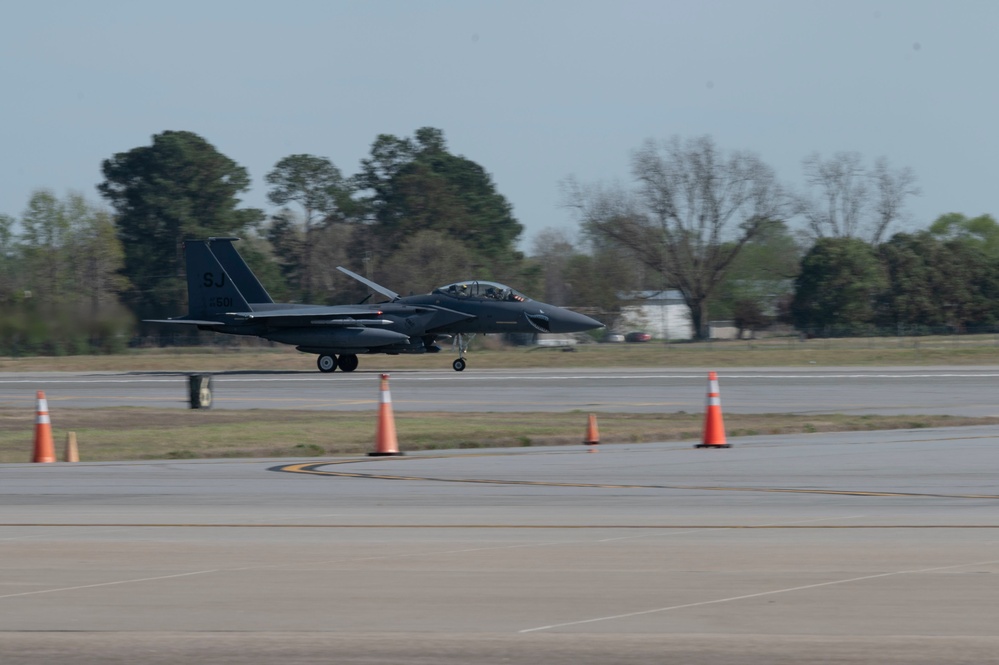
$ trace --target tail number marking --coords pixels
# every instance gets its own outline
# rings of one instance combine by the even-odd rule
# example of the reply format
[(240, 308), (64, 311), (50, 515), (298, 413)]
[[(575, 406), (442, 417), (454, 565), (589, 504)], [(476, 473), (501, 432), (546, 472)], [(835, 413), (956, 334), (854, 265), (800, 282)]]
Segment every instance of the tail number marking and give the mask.
[(207, 288), (213, 286), (217, 288), (220, 288), (224, 287), (226, 280), (226, 275), (224, 271), (217, 280), (212, 272), (207, 272), (203, 274), (203, 286)]

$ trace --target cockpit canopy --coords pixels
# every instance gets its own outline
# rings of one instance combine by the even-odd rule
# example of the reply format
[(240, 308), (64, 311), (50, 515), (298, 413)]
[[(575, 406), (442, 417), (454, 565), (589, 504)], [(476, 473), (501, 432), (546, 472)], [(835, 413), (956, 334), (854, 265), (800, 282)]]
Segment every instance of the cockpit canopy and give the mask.
[(502, 301), (526, 302), (530, 299), (516, 290), (499, 283), (484, 281), (462, 281), (437, 288), (434, 292), (453, 297), (464, 298), (488, 299)]

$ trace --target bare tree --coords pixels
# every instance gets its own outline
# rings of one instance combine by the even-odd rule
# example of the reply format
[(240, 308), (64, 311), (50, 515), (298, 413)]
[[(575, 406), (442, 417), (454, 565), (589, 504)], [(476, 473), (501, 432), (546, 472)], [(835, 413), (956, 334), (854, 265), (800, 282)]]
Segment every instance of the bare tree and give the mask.
[(854, 152), (839, 152), (825, 161), (817, 152), (803, 159), (802, 164), (809, 193), (796, 197), (796, 212), (805, 219), (809, 234), (815, 239), (824, 237), (859, 238), (874, 244), (880, 243), (892, 223), (903, 218), (905, 199), (920, 192), (915, 185), (916, 179), (911, 169), (892, 170), (884, 157), (878, 158), (873, 168), (865, 168), (861, 154)]
[(632, 192), (619, 186), (597, 186), (585, 188), (570, 180), (566, 184), (567, 202), (577, 210), (585, 229), (596, 242), (611, 242), (627, 249), (637, 260), (661, 274), (665, 283), (680, 290), (691, 313), (698, 339), (708, 337), (707, 303), (733, 260), (746, 242), (753, 238), (766, 222), (780, 217), (785, 209), (786, 198), (771, 168), (754, 154), (746, 152), (721, 153), (709, 136), (682, 141), (677, 137), (659, 142), (648, 140), (632, 157), (632, 174), (638, 186)]
[(567, 232), (561, 229), (545, 228), (534, 237), (532, 245), (532, 258), (540, 264), (544, 283), (544, 290), (543, 297), (545, 302), (561, 306), (568, 304), (568, 281), (567, 270), (569, 262), (576, 252), (571, 238)]
[(874, 209), (875, 219), (875, 227), (872, 239), (873, 243), (879, 243), (884, 239), (887, 227), (894, 221), (904, 219), (904, 206), (906, 197), (919, 195), (920, 190), (916, 184), (916, 176), (910, 168), (906, 167), (896, 171), (891, 170), (885, 157), (880, 157), (876, 161), (870, 176), (874, 183), (875, 191)]

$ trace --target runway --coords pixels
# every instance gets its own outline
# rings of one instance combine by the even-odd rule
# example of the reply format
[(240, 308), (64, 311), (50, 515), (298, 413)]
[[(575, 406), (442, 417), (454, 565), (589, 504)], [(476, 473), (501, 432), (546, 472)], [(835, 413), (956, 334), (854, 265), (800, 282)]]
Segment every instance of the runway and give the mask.
[[(391, 393), (396, 409), (445, 412), (488, 411), (500, 412), (585, 410), (629, 413), (700, 412), (704, 404), (707, 370), (593, 368), (589, 369), (529, 370), (408, 371), (391, 373)], [(853, 414), (948, 414), (962, 416), (999, 416), (995, 387), (999, 379), (999, 367), (906, 367), (898, 368), (770, 368), (719, 370), (724, 409), (730, 413)], [(7, 373), (0, 375), (0, 405), (32, 408), (36, 390), (44, 390), (52, 406), (83, 408), (138, 406), (184, 409), (188, 407), (188, 380), (185, 372), (67, 373)], [(212, 374), (214, 408), (229, 409), (363, 410), (377, 404), (380, 373), (359, 371), (326, 375), (311, 372), (221, 372)]]
[(994, 663), (999, 662), (999, 483), (999, 427), (738, 438), (729, 450), (694, 450), (689, 443), (603, 445), (595, 455), (582, 448), (540, 448), (382, 458), (0, 465), (0, 650), (5, 665), (109, 662), (406, 663)]

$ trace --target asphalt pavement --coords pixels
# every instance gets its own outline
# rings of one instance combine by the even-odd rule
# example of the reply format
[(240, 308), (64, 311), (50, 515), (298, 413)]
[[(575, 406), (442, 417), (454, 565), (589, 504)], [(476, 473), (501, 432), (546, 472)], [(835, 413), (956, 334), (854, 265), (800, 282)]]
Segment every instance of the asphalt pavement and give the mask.
[[(390, 386), (396, 410), (461, 412), (474, 411), (512, 412), (577, 410), (638, 413), (699, 412), (704, 408), (708, 370), (594, 368), (549, 370), (467, 370), (461, 373), (445, 370), (391, 372)], [(999, 416), (995, 387), (999, 380), (999, 367), (937, 367), (847, 368), (769, 368), (718, 370), (723, 408), (730, 413), (853, 414), (946, 414), (962, 416)], [(0, 405), (33, 408), (36, 390), (44, 390), (51, 405), (78, 408), (137, 406), (184, 409), (189, 407), (189, 372), (78, 373), (5, 373), (0, 376)], [(315, 371), (285, 372), (235, 372), (212, 373), (213, 409), (253, 409), (362, 410), (378, 403), (380, 372), (321, 374)]]
[[(688, 442), (413, 454), (398, 458), (287, 459), (0, 465), (0, 652), (4, 665), (35, 663), (478, 663), (999, 663), (999, 482), (999, 427), (730, 438), (731, 450), (694, 450)], [(708, 369), (473, 370), (392, 372), (391, 385), (395, 410), (492, 411), (702, 412)], [(718, 369), (724, 412), (996, 415), (997, 368), (873, 368)], [(36, 389), (46, 390), (51, 409), (121, 406), (188, 408), (188, 372), (0, 374), (0, 405), (33, 410)], [(348, 373), (230, 372), (212, 374), (215, 409), (373, 409), (379, 397), (379, 372)]]

